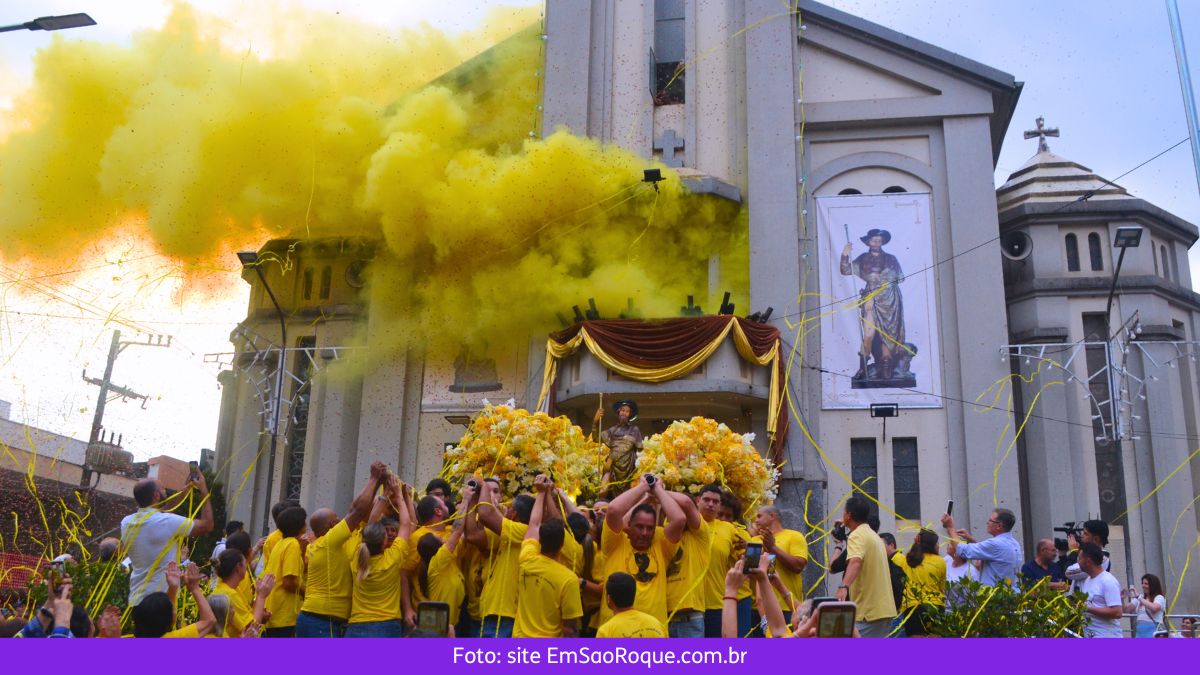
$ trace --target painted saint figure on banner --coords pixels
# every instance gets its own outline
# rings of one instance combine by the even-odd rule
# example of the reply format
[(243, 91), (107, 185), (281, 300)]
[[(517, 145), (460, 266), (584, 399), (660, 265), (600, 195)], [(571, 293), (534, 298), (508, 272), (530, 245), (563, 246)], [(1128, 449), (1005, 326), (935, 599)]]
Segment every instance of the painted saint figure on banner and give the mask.
[(910, 368), (911, 359), (916, 355), (916, 346), (906, 342), (903, 296), (900, 287), (904, 274), (897, 258), (882, 249), (892, 240), (889, 230), (872, 228), (860, 239), (869, 249), (852, 260), (853, 245), (848, 241), (841, 254), (840, 273), (844, 276), (855, 276), (865, 281), (865, 288), (859, 290), (861, 301), (860, 310), (861, 341), (858, 353), (858, 368), (851, 381), (852, 388), (916, 387), (916, 380)]

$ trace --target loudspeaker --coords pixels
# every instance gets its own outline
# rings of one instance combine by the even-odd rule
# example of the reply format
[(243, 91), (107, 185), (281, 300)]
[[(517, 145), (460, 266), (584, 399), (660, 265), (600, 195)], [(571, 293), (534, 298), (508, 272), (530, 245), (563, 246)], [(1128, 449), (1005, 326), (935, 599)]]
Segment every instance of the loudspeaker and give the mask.
[(1032, 252), (1032, 241), (1028, 234), (1022, 231), (1012, 231), (1001, 236), (1001, 245), (1002, 255), (1009, 260), (1018, 261), (1024, 260), (1030, 256)]

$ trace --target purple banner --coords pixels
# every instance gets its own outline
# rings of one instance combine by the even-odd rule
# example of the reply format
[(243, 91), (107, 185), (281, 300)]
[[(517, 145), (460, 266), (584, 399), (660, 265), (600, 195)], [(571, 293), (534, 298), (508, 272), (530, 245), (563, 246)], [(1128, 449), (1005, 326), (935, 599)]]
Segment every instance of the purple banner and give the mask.
[[(1107, 673), (1127, 667), (1134, 673), (1150, 659), (1161, 672), (1178, 663), (1188, 673), (1200, 652), (1200, 640), (1172, 639), (1142, 642), (1130, 640), (1007, 639), (936, 640), (888, 639), (846, 641), (781, 639), (711, 640), (566, 640), (403, 639), (399, 641), (363, 640), (217, 640), (132, 639), (4, 640), (3, 661), (5, 672), (23, 672), (52, 664), (84, 666), (88, 673), (128, 673), (137, 662), (152, 667), (189, 663), (209, 671), (215, 663), (296, 665), (304, 672), (341, 672), (358, 665), (376, 667), (382, 653), (402, 654), (404, 668), (486, 668), (489, 675), (507, 673), (528, 675), (530, 666), (564, 667), (574, 672), (620, 673), (651, 672), (657, 673), (716, 672), (751, 672), (762, 668), (841, 669), (853, 662), (855, 673), (869, 665), (894, 666), (926, 662), (940, 652), (970, 664), (971, 675), (1010, 674), (1024, 664), (1057, 663), (1082, 647), (1091, 663), (1102, 664)], [(254, 661), (238, 661), (240, 656)]]

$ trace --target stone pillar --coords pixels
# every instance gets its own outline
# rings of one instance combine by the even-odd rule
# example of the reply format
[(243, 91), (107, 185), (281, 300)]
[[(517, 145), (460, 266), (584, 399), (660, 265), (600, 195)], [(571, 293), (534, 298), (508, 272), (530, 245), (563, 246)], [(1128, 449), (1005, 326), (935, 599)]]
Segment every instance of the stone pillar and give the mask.
[(548, 136), (563, 125), (577, 135), (586, 135), (588, 131), (589, 69), (592, 56), (596, 51), (591, 48), (592, 0), (558, 0), (546, 4), (545, 29), (546, 33), (545, 52), (545, 69), (542, 135)]
[[(1030, 414), (1022, 435), (1026, 464), (1026, 475), (1022, 477), (1028, 494), (1028, 502), (1020, 515), (1030, 529), (1026, 544), (1048, 536), (1053, 527), (1062, 526), (1063, 522), (1076, 520), (1076, 507), (1072, 492), (1062, 488), (1072, 483), (1073, 467), (1071, 456), (1072, 437), (1071, 428), (1055, 420), (1071, 419), (1068, 399), (1077, 393), (1076, 387), (1068, 382), (1046, 386), (1048, 382), (1065, 381), (1066, 373), (1043, 366), (1042, 374), (1028, 382), (1020, 381), (1014, 385), (1020, 387), (1023, 409), (1018, 410), (1015, 424), (1020, 425), (1025, 414)], [(1035, 365), (1025, 366), (1022, 359), (1020, 373), (1027, 379)], [(1041, 394), (1034, 403), (1040, 389)]]
[[(988, 116), (944, 119), (945, 151), (949, 222), (938, 229), (937, 237), (949, 237), (953, 255), (964, 255), (938, 268), (940, 285), (953, 285), (953, 305), (939, 307), (940, 322), (955, 324), (957, 341), (944, 340), (942, 345), (945, 362), (962, 364), (959, 369), (948, 369), (946, 381), (947, 396), (970, 401), (1010, 374), (1008, 362), (992, 356), (1008, 335), (999, 243), (968, 252), (980, 243), (995, 237), (998, 226), (993, 179), (991, 140)], [(961, 423), (961, 441), (965, 454), (966, 484), (954, 486), (957, 522), (980, 534), (991, 511), (996, 506), (1019, 509), (1018, 459), (1015, 449), (1007, 454), (1013, 431), (1005, 429), (1012, 419), (1001, 412), (977, 414), (964, 404), (959, 415), (950, 415), (955, 404), (947, 404), (953, 445), (956, 416)], [(959, 511), (959, 499), (965, 508)]]
[(326, 361), (318, 352), (318, 363), (323, 367), (313, 378), (309, 412), (310, 416), (302, 488), (301, 503), (310, 513), (319, 508), (332, 508), (340, 515), (344, 514), (357, 491), (355, 476), (362, 391), (361, 364), (351, 360), (339, 361)]

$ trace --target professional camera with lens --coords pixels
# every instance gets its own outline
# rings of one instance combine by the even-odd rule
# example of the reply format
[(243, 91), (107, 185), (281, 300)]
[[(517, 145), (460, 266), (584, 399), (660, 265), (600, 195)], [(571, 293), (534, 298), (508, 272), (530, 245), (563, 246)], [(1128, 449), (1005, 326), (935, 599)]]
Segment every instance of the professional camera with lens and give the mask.
[(831, 535), (835, 541), (844, 542), (848, 540), (848, 532), (844, 524), (840, 522), (835, 522)]
[(1068, 521), (1061, 527), (1057, 527), (1053, 528), (1054, 531), (1064, 533), (1064, 538), (1054, 538), (1055, 547), (1060, 550), (1064, 550), (1068, 548), (1067, 537), (1074, 537), (1078, 542), (1081, 538), (1083, 529), (1081, 521)]

